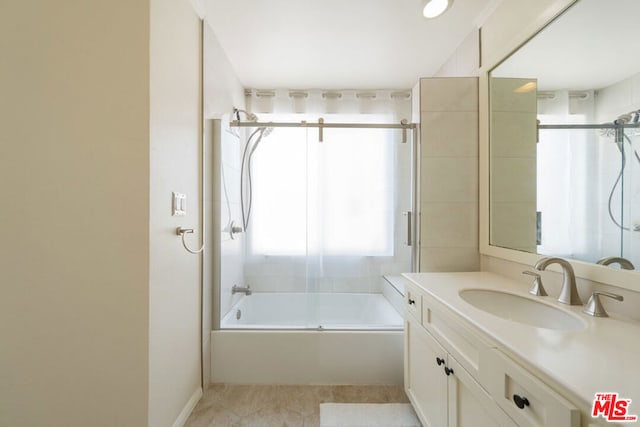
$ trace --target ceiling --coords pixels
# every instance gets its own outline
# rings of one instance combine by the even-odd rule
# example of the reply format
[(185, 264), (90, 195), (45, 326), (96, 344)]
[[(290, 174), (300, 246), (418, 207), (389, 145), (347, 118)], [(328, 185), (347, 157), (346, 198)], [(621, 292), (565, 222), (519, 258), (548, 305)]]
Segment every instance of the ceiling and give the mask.
[(455, 0), (448, 12), (438, 18), (429, 21), (421, 16), (421, 0), (207, 0), (204, 4), (207, 21), (212, 28), (244, 87), (264, 89), (284, 88), (293, 89), (405, 89), (413, 87), (419, 78), (433, 75), (473, 29), (497, 0)]

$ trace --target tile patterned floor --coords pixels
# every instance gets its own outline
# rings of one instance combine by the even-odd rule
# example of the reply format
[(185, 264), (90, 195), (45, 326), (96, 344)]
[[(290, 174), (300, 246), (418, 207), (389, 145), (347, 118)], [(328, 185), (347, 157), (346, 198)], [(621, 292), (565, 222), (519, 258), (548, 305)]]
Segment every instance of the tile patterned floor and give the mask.
[(207, 390), (187, 421), (184, 427), (262, 427), (281, 426), (300, 427), (319, 427), (319, 405), (326, 402), (345, 403), (409, 403), (402, 386), (391, 385), (341, 386), (297, 386), (275, 385), (237, 385), (215, 384)]

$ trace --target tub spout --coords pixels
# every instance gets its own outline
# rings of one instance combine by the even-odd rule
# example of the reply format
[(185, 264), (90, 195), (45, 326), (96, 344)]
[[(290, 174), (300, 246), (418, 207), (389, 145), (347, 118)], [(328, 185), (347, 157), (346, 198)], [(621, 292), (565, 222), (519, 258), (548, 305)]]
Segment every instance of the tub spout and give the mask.
[(251, 291), (250, 285), (245, 286), (245, 287), (234, 285), (232, 288), (232, 295), (238, 293), (243, 293), (248, 296), (252, 294), (252, 289)]

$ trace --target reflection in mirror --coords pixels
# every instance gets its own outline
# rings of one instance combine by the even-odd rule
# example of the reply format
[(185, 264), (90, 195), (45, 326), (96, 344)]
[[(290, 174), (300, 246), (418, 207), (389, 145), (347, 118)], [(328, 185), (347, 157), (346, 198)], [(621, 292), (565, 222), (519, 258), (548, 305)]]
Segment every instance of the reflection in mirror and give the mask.
[(490, 72), (490, 212), (489, 237), (491, 245), (535, 253), (575, 259), (622, 269), (640, 268), (640, 54), (627, 48), (640, 40), (640, 30), (636, 23), (640, 10), (640, 2), (636, 0), (609, 0), (604, 8), (601, 0), (580, 0)]

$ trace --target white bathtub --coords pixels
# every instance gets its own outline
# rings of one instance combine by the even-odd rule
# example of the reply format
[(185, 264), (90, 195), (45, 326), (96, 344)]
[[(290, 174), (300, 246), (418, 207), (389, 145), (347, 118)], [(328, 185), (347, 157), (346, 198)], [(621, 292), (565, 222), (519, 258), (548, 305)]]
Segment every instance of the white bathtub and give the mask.
[[(255, 293), (242, 299), (221, 322), (222, 330), (214, 330), (211, 334), (211, 382), (216, 383), (257, 384), (403, 384), (403, 319), (382, 294), (325, 294)], [(240, 319), (236, 319), (237, 310), (241, 311)], [(309, 309), (313, 315), (308, 316)]]
[(382, 294), (358, 293), (255, 293), (242, 298), (221, 321), (221, 329), (285, 329), (378, 330), (400, 330), (403, 326), (403, 318)]

